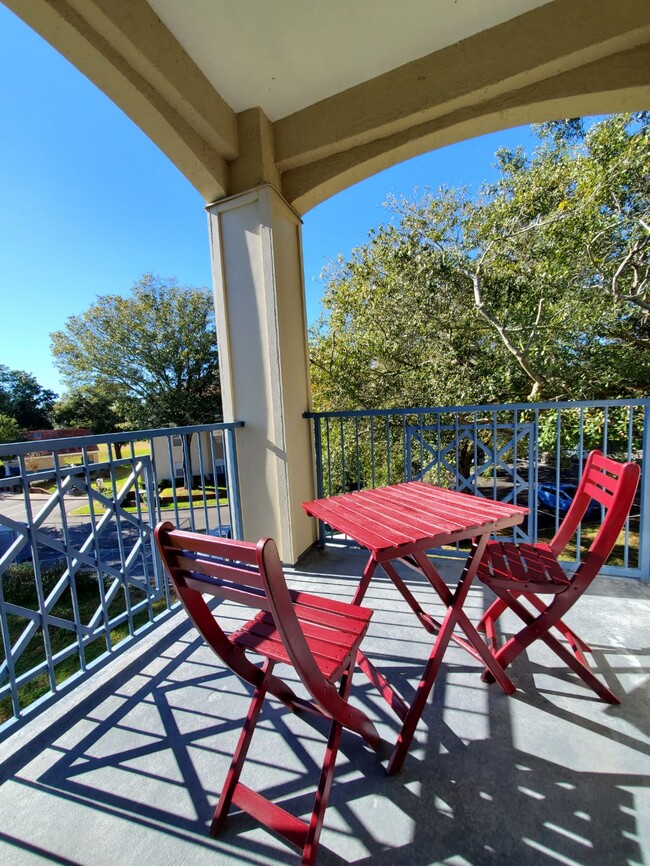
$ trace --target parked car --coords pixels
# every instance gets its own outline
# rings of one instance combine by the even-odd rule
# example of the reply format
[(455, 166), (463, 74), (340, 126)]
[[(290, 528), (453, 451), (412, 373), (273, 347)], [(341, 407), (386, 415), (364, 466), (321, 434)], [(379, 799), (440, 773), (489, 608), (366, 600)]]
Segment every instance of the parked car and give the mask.
[[(537, 488), (537, 495), (539, 503), (554, 512), (557, 510), (562, 518), (566, 513), (573, 500), (577, 489), (577, 485), (573, 483), (561, 483), (557, 485), (553, 482), (541, 482)], [(592, 501), (589, 505), (585, 516), (589, 518), (597, 518), (600, 514), (600, 505), (596, 502)]]

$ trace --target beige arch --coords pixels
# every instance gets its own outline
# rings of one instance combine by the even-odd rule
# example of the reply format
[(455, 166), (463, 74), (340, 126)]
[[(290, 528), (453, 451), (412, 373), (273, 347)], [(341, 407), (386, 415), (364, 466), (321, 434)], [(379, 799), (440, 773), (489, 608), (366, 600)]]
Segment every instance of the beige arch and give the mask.
[(268, 182), (301, 214), (342, 189), (391, 165), (444, 145), (527, 122), (588, 114), (650, 108), (650, 4), (633, 0), (553, 0), (516, 17), (272, 122), (255, 105), (238, 113), (233, 110), (144, 0), (3, 0), (11, 8), (109, 96), (149, 136), (209, 203)]

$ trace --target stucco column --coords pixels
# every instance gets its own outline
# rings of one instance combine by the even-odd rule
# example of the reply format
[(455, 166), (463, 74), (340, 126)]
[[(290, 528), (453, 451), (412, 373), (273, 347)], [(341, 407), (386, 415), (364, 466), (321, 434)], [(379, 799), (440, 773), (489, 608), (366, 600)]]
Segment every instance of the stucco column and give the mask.
[(264, 185), (208, 206), (208, 210), (223, 400), (224, 420), (243, 420), (246, 426), (237, 435), (244, 537), (253, 542), (266, 535), (276, 539), (283, 561), (293, 564), (316, 538), (315, 522), (304, 514), (300, 503), (315, 497), (313, 450), (310, 423), (301, 416), (310, 406), (309, 364), (304, 293), (300, 218), (271, 186)]

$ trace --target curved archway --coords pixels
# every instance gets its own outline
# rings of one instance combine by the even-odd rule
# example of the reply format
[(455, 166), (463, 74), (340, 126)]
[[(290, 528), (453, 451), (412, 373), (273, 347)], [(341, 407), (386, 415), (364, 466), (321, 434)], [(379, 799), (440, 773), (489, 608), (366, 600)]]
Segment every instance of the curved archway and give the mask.
[(348, 187), (389, 167), (421, 154), (471, 138), (519, 126), (570, 117), (628, 112), (645, 109), (650, 105), (650, 96), (646, 81), (650, 67), (650, 49), (642, 47), (595, 64), (580, 75), (566, 74), (550, 81), (504, 95), (481, 105), (467, 108), (401, 133), (329, 157), (307, 166), (287, 171), (282, 177), (282, 192), (299, 213), (303, 214), (326, 199)]
[[(364, 74), (372, 47), (364, 43), (364, 32), (358, 32), (359, 58), (347, 58), (348, 67), (357, 63), (353, 86), (340, 90), (332, 79), (329, 96), (312, 103), (307, 82), (290, 115), (274, 117), (271, 102), (266, 114), (262, 86), (248, 92), (243, 85), (230, 105), (218, 88), (232, 90), (232, 81), (217, 80), (206, 65), (211, 30), (218, 28), (222, 44), (230, 27), (238, 43), (259, 51), (260, 39), (247, 41), (240, 18), (253, 11), (204, 7), (194, 14), (190, 28), (176, 4), (127, 0), (2, 0), (102, 90), (157, 144), (209, 203), (269, 183), (301, 214), (341, 189), (405, 159), (469, 137), (537, 120), (650, 107), (650, 5), (628, 0), (505, 0), (447, 29), (447, 43), (426, 56), (416, 56), (398, 68), (382, 67), (381, 56), (373, 56), (374, 77)], [(264, 57), (244, 58), (273, 88), (273, 57), (286, 50), (287, 42), (262, 44)], [(291, 39), (314, 45), (319, 19), (316, 9), (306, 12), (301, 24), (292, 21)], [(425, 12), (428, 25), (460, 13), (451, 0)], [(403, 17), (398, 9), (383, 4), (389, 15)], [(153, 9), (166, 10), (165, 24)]]

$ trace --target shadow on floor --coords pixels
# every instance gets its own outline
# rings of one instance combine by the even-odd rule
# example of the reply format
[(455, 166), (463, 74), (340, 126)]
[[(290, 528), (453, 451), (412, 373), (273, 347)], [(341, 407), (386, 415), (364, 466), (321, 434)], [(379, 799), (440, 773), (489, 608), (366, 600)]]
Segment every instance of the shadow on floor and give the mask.
[[(519, 691), (512, 699), (480, 682), (480, 668), (459, 649), (449, 651), (401, 774), (388, 778), (378, 757), (351, 734), (344, 734), (317, 864), (495, 864), (617, 864), (646, 862), (650, 849), (647, 824), (650, 763), (648, 673), (648, 648), (617, 644), (595, 644), (594, 661), (598, 674), (625, 698), (619, 708), (600, 703), (552, 659), (522, 656), (512, 668)], [(0, 849), (3, 863), (50, 862), (65, 864), (251, 864), (298, 863), (297, 854), (244, 816), (233, 813), (222, 836), (212, 840), (207, 830), (248, 705), (249, 690), (232, 675), (221, 669), (180, 614), (148, 640), (137, 656), (129, 656), (97, 686), (90, 681), (64, 698), (65, 706), (53, 723), (41, 716), (37, 733), (30, 735), (27, 727), (3, 746)], [(273, 701), (266, 704), (243, 779), (297, 815), (309, 813), (324, 746), (323, 726), (306, 724)], [(368, 652), (409, 699), (429, 648), (425, 632), (415, 628), (394, 634), (403, 614), (385, 580), (373, 584), (377, 621)], [(362, 676), (356, 675), (353, 692), (389, 741), (395, 738), (397, 721)], [(333, 561), (330, 575), (319, 567), (302, 569), (294, 578), (346, 598), (356, 585)], [(487, 605), (481, 590), (473, 590), (471, 604), (478, 612)], [(621, 608), (622, 622), (630, 618), (630, 608)], [(623, 603), (635, 604), (634, 592)]]

